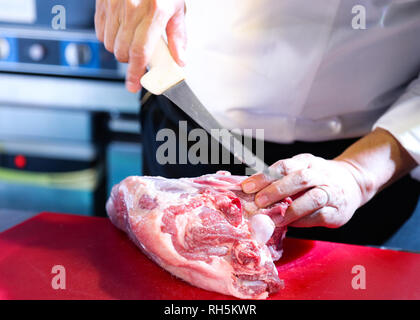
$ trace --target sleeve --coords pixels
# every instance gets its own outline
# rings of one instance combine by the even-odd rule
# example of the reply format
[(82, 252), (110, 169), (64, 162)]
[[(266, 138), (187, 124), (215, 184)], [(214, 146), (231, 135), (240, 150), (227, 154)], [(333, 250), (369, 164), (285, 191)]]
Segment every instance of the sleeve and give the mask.
[(384, 129), (391, 133), (401, 144), (419, 165), (415, 170), (419, 172), (420, 160), (420, 76), (410, 84), (405, 92), (374, 125), (373, 128), (379, 127)]

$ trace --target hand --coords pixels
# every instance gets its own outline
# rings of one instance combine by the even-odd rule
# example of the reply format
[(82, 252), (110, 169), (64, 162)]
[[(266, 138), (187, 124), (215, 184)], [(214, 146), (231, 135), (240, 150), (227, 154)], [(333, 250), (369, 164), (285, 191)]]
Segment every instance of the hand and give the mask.
[(169, 49), (175, 61), (181, 66), (184, 66), (184, 54), (186, 46), (186, 36), (184, 15), (185, 13), (185, 7), (184, 0), (96, 0), (95, 24), (96, 34), (99, 40), (104, 43), (107, 50), (115, 54), (118, 61), (129, 63), (126, 78), (126, 86), (129, 91), (136, 92), (140, 90), (140, 79), (145, 72), (146, 67), (153, 53), (158, 40), (163, 34), (166, 28)]
[(255, 202), (260, 207), (266, 207), (289, 196), (296, 197), (280, 221), (280, 225), (290, 225), (296, 227), (306, 227), (321, 226), (333, 228), (342, 226), (349, 221), (357, 208), (364, 203), (363, 194), (360, 184), (360, 171), (349, 162), (336, 160), (327, 160), (308, 154), (301, 154), (292, 158), (278, 161), (272, 166), (280, 174), (285, 176), (281, 179), (274, 181), (262, 174), (253, 175), (242, 182), (243, 191), (247, 193), (256, 193)]

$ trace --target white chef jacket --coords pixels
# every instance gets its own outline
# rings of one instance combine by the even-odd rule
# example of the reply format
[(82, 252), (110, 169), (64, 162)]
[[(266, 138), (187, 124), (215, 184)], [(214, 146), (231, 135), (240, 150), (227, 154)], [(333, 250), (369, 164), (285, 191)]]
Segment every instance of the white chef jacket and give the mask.
[[(263, 128), (266, 140), (282, 143), (297, 141), (322, 141), (363, 135), (376, 127), (384, 128), (393, 134), (419, 164), (420, 157), (420, 0), (191, 0), (187, 1), (187, 27), (188, 39), (187, 62), (187, 81), (199, 98), (225, 127), (258, 129)], [(363, 30), (362, 10), (357, 5), (364, 7), (366, 15), (366, 24)]]

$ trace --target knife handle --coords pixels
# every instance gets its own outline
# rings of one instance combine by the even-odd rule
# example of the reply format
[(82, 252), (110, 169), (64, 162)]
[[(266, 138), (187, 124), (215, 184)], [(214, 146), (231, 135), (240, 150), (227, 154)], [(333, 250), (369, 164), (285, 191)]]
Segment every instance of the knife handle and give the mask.
[(168, 89), (185, 79), (184, 70), (173, 60), (166, 42), (161, 36), (157, 44), (154, 52), (149, 63), (149, 70), (141, 79), (141, 85), (150, 92), (156, 95), (160, 95)]

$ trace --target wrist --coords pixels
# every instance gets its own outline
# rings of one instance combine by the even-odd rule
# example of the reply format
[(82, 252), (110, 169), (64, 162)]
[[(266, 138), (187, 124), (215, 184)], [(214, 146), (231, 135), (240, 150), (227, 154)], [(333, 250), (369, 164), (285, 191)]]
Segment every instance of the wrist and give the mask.
[(396, 180), (403, 175), (409, 172), (415, 165), (413, 161), (395, 138), (388, 132), (378, 128), (356, 142), (335, 159), (345, 164), (359, 185), (363, 204), (370, 200), (375, 194)]
[(342, 157), (340, 156), (333, 160), (340, 162), (348, 171), (352, 176), (358, 189), (360, 197), (359, 202), (359, 207), (363, 205), (371, 199), (377, 193), (379, 189), (378, 185), (377, 180), (373, 174), (361, 166), (358, 162), (353, 159)]

